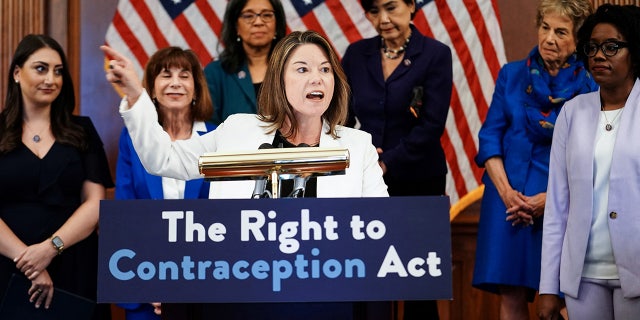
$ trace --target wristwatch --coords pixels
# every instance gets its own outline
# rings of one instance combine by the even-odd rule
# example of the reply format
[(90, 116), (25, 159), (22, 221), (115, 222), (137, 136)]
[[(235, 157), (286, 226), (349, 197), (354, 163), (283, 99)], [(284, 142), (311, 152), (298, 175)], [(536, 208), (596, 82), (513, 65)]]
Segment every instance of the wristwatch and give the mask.
[(63, 252), (64, 248), (64, 243), (60, 237), (59, 236), (55, 236), (51, 238), (52, 243), (54, 248), (58, 251), (58, 255), (59, 255)]

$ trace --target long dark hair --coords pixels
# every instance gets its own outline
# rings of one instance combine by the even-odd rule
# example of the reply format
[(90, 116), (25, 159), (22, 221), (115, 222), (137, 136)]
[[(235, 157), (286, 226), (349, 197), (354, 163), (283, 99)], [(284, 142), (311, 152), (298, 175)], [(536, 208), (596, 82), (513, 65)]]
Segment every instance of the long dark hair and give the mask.
[[(224, 71), (228, 73), (237, 73), (246, 60), (246, 55), (242, 43), (237, 41), (238, 33), (236, 25), (243, 8), (247, 5), (248, 0), (230, 0), (226, 7), (224, 17), (224, 22), (222, 30), (222, 42), (225, 47), (220, 55), (221, 65)], [(273, 8), (275, 14), (276, 30), (275, 38), (271, 44), (270, 55), (277, 42), (285, 36), (286, 32), (286, 19), (283, 7), (280, 0), (268, 0)]]
[(3, 108), (0, 114), (0, 154), (4, 154), (13, 150), (20, 144), (22, 137), (22, 131), (24, 103), (20, 84), (15, 82), (13, 76), (16, 68), (22, 68), (24, 64), (32, 54), (41, 49), (47, 47), (57, 52), (61, 59), (62, 65), (62, 86), (59, 94), (51, 105), (50, 115), (51, 131), (57, 142), (75, 147), (85, 151), (88, 144), (85, 138), (84, 130), (78, 125), (72, 122), (71, 118), (75, 105), (75, 98), (73, 84), (68, 68), (68, 64), (63, 50), (57, 41), (46, 35), (37, 35), (31, 34), (24, 37), (17, 46), (9, 69), (7, 80), (7, 94)]

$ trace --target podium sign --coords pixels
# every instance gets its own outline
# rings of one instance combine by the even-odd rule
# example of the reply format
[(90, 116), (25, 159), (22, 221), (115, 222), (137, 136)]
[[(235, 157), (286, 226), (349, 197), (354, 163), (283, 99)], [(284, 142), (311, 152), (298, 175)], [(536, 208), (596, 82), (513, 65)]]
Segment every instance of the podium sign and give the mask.
[(102, 200), (100, 210), (98, 302), (115, 303), (156, 301), (171, 302), (283, 302), (429, 300), (452, 298), (451, 251), (448, 197), (395, 197), (383, 198), (200, 200)]

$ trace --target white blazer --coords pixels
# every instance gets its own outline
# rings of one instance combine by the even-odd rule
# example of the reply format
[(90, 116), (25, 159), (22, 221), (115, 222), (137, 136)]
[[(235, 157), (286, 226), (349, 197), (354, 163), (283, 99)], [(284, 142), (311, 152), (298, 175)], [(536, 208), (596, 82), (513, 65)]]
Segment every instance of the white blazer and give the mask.
[[(275, 132), (267, 133), (267, 123), (260, 121), (254, 114), (239, 114), (231, 116), (215, 130), (204, 135), (186, 140), (171, 141), (169, 136), (158, 123), (155, 107), (147, 93), (145, 90), (130, 109), (126, 99), (121, 100), (120, 113), (130, 134), (134, 147), (145, 169), (150, 173), (185, 180), (202, 178), (199, 172), (198, 161), (201, 155), (208, 152), (256, 151), (262, 143), (273, 143)], [(327, 133), (328, 125), (324, 123), (320, 141), (320, 147), (345, 148), (349, 150), (350, 162), (344, 175), (317, 177), (317, 198), (334, 197), (388, 197), (387, 188), (382, 177), (382, 171), (378, 163), (378, 156), (369, 134), (359, 130), (338, 126), (337, 131), (339, 138), (335, 139)], [(250, 199), (256, 182), (249, 180), (244, 181), (220, 181), (212, 182), (210, 198)]]

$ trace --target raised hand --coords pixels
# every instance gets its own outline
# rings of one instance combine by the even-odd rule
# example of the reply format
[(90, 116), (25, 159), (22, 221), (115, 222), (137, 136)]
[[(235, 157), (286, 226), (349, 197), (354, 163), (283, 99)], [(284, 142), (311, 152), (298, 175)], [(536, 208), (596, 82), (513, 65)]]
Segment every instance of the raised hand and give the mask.
[(106, 73), (106, 79), (121, 89), (126, 96), (129, 106), (133, 105), (141, 94), (144, 89), (140, 79), (136, 72), (133, 63), (123, 55), (109, 46), (103, 45), (99, 47), (107, 56), (111, 58), (109, 62), (109, 67)]

